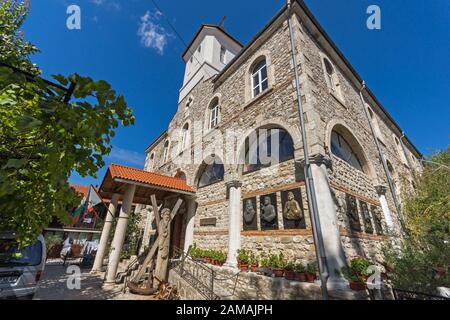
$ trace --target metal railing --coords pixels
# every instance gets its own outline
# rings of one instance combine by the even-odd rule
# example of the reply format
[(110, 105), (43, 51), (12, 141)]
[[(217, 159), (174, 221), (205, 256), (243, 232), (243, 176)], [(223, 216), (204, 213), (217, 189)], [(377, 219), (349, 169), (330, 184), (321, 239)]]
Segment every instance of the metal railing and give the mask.
[(204, 297), (209, 300), (217, 300), (221, 298), (218, 295), (214, 293), (214, 289), (215, 271), (202, 263), (191, 259), (187, 253), (178, 248), (173, 248), (173, 257), (171, 258), (169, 268), (175, 271), (182, 278), (200, 293)]

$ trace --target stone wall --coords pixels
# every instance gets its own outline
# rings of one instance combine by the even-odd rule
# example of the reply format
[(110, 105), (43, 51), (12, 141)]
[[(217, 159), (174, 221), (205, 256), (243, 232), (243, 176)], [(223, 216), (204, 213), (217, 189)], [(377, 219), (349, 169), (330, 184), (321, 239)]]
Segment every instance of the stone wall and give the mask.
[[(218, 79), (205, 79), (195, 86), (188, 96), (180, 102), (178, 110), (169, 125), (167, 135), (170, 142), (170, 159), (166, 164), (162, 162), (164, 138), (149, 148), (148, 156), (154, 152), (155, 156), (153, 170), (173, 177), (179, 169), (187, 175), (187, 183), (195, 187), (202, 169), (202, 159), (214, 152), (222, 161), (225, 155), (215, 152), (213, 146), (228, 129), (240, 130), (239, 138), (233, 146), (234, 152), (239, 155), (239, 148), (250, 131), (266, 126), (283, 128), (293, 137), (296, 162), (302, 159), (302, 145), (299, 133), (298, 117), (288, 30), (286, 21), (280, 18), (272, 24), (235, 64)], [(333, 167), (328, 173), (330, 184), (336, 199), (336, 208), (343, 246), (348, 258), (357, 255), (379, 258), (384, 237), (366, 233), (363, 228), (361, 234), (350, 231), (347, 218), (341, 207), (342, 200), (348, 193), (375, 206), (379, 206), (375, 185), (388, 185), (359, 95), (359, 88), (355, 87), (347, 70), (342, 69), (342, 62), (332, 60), (336, 55), (330, 53), (321, 46), (313, 33), (294, 19), (294, 31), (297, 44), (301, 87), (310, 152), (331, 155)], [(225, 163), (225, 176), (223, 181), (197, 190), (197, 200), (198, 206), (195, 218), (194, 240), (199, 247), (226, 250), (228, 240), (228, 206), (226, 182), (236, 178), (242, 182), (242, 199), (256, 197), (258, 215), (260, 197), (274, 192), (279, 200), (281, 191), (296, 188), (301, 188), (307, 229), (285, 230), (279, 214), (279, 230), (263, 231), (258, 224), (257, 230), (241, 232), (241, 247), (258, 251), (284, 252), (289, 257), (307, 262), (314, 259), (314, 250), (305, 191), (303, 185), (303, 171), (292, 159), (273, 167), (246, 174), (242, 174), (242, 168)], [(336, 124), (344, 126), (354, 136), (362, 151), (365, 164), (363, 172), (356, 169), (331, 154), (330, 141), (331, 131)], [(370, 104), (380, 125), (382, 147), (398, 176), (405, 176), (407, 181), (413, 179), (410, 168), (402, 161), (392, 137), (396, 131), (395, 127), (378, 106)], [(269, 89), (253, 100), (249, 94), (249, 71), (254, 62), (262, 56), (267, 59), (269, 78)], [(341, 90), (341, 97), (331, 93), (327, 85), (322, 60), (327, 56), (335, 67)], [(207, 111), (212, 99), (218, 97), (221, 108), (221, 121), (216, 131), (210, 132), (207, 127)], [(193, 143), (190, 149), (181, 151), (178, 144), (181, 139), (179, 131), (187, 122), (190, 126), (190, 138)], [(178, 162), (182, 157), (190, 157), (196, 147), (206, 151), (202, 158), (192, 162)], [(388, 191), (387, 200), (398, 229), (399, 221), (391, 195)], [(192, 109), (186, 111), (185, 106), (187, 97), (193, 97)], [(407, 154), (419, 169), (410, 149)], [(214, 223), (203, 225), (204, 220), (214, 218)], [(278, 213), (282, 211), (281, 204), (277, 202)]]
[[(214, 273), (216, 279), (214, 282), (214, 292), (222, 300), (322, 300), (322, 295), (319, 282), (313, 283), (290, 281), (283, 278), (278, 278), (270, 277), (251, 272), (241, 272), (237, 273), (236, 270), (224, 267), (209, 266)], [(169, 283), (176, 285), (179, 293), (182, 300), (205, 300), (205, 297), (198, 292), (194, 287), (183, 279), (173, 268), (169, 273)], [(345, 291), (330, 291), (330, 299), (340, 299), (367, 300), (368, 296), (367, 292)], [(184, 263), (191, 263), (187, 261)]]

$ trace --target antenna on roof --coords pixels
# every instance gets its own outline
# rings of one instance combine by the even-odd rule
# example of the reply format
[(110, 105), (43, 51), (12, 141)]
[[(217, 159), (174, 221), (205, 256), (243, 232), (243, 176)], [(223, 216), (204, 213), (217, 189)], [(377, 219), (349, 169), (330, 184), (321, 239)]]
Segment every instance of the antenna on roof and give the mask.
[(223, 16), (221, 19), (220, 24), (219, 22), (219, 27), (222, 28), (224, 28), (224, 23), (226, 19), (226, 16)]

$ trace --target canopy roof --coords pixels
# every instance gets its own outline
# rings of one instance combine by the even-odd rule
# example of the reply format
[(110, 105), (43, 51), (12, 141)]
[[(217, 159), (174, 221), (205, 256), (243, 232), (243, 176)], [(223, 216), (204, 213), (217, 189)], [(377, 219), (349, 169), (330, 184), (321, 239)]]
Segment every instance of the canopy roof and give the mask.
[(100, 187), (99, 192), (103, 199), (110, 199), (114, 193), (119, 193), (122, 197), (125, 192), (125, 188), (127, 184), (132, 184), (136, 185), (136, 189), (133, 202), (137, 204), (151, 204), (150, 196), (154, 194), (159, 201), (172, 194), (195, 195), (195, 190), (188, 185), (184, 180), (151, 172), (116, 164), (111, 164), (107, 171)]

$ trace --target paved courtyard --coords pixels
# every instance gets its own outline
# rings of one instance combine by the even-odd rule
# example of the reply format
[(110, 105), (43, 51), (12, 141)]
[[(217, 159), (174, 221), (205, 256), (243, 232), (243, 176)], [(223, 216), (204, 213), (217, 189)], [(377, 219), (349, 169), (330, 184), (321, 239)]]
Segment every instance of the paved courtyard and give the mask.
[(119, 286), (106, 290), (102, 288), (103, 280), (103, 274), (94, 275), (90, 274), (90, 269), (85, 269), (81, 268), (80, 281), (80, 288), (69, 289), (74, 282), (73, 279), (73, 272), (66, 273), (69, 265), (63, 266), (61, 260), (58, 259), (47, 262), (43, 275), (34, 298), (36, 300), (155, 300), (151, 297), (135, 295), (128, 293), (123, 293)]

